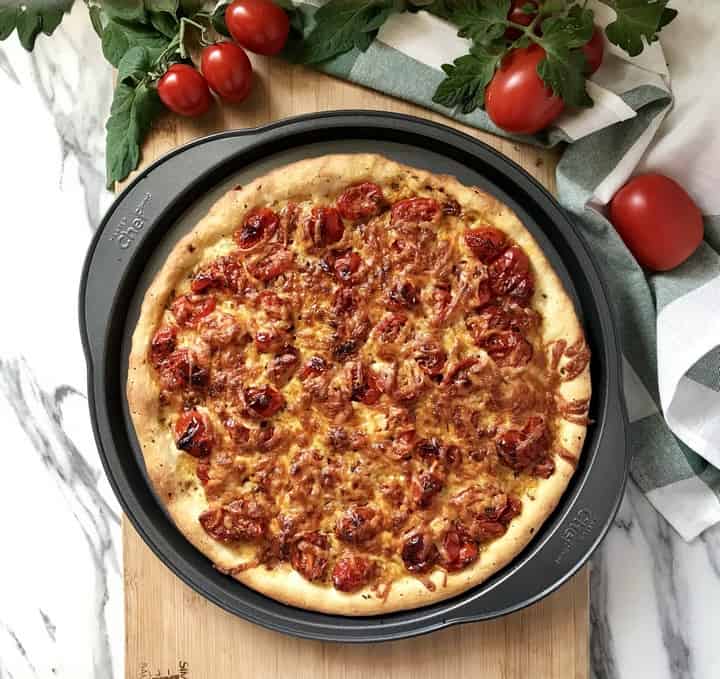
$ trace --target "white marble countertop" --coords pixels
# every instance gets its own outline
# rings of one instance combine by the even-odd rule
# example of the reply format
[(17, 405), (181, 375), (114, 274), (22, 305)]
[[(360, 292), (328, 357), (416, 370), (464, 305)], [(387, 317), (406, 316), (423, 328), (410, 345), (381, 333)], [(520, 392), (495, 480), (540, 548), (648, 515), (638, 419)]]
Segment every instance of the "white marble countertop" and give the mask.
[[(77, 293), (81, 267), (91, 235), (112, 197), (104, 190), (104, 125), (111, 97), (111, 74), (80, 2), (73, 14), (51, 39), (41, 37), (32, 56), (22, 51), (14, 37), (0, 45), (0, 98), (2, 102), (0, 194), (4, 254), (0, 277), (4, 323), (0, 335), (0, 421), (3, 427), (3, 472), (0, 476), (0, 529), (6, 546), (0, 564), (0, 679), (50, 678), (73, 679), (118, 679), (123, 676), (122, 572), (118, 506), (105, 479), (92, 438), (85, 394), (85, 368), (77, 322)], [(720, 527), (708, 531), (691, 545), (683, 542), (631, 484), (611, 533), (592, 560), (591, 661), (597, 679), (714, 679), (720, 676)]]

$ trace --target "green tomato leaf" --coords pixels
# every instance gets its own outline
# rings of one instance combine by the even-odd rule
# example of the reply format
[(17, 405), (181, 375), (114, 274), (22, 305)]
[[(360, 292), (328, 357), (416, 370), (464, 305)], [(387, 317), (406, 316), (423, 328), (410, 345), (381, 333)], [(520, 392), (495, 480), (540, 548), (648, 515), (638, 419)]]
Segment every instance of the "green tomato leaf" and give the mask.
[(42, 32), (46, 35), (50, 36), (60, 24), (64, 15), (64, 11), (61, 9), (48, 9), (43, 13), (42, 20)]
[(117, 74), (117, 83), (123, 83), (130, 79), (140, 80), (145, 76), (152, 66), (152, 62), (147, 48), (140, 46), (136, 46), (129, 49), (123, 56), (118, 65)]
[(112, 188), (114, 182), (124, 180), (137, 166), (140, 159), (140, 145), (150, 128), (152, 121), (162, 107), (156, 90), (143, 83), (136, 87), (120, 82), (116, 88), (111, 109), (111, 114), (106, 125), (106, 171), (108, 188)]
[(644, 49), (643, 37), (650, 43), (657, 40), (659, 31), (676, 17), (677, 12), (666, 7), (668, 0), (601, 0), (616, 11), (617, 19), (606, 27), (606, 34), (609, 40), (632, 56), (638, 56)]
[(433, 97), (433, 101), (450, 108), (459, 107), (463, 114), (467, 114), (484, 105), (485, 91), (495, 72), (504, 53), (504, 47), (488, 47), (480, 45), (474, 45), (470, 53), (455, 60), (452, 65), (446, 64), (441, 67), (447, 76), (439, 85)]
[(179, 5), (183, 12), (185, 16), (191, 17), (199, 11), (201, 10), (204, 4), (204, 0), (179, 0)]
[[(293, 53), (296, 57), (300, 52), (307, 23), (314, 12), (313, 8), (307, 5), (295, 6), (292, 0), (275, 0), (275, 4), (281, 7), (287, 13), (290, 23), (290, 32), (288, 40), (284, 49), (284, 53)], [(291, 61), (296, 61), (296, 58), (292, 58), (285, 54)]]
[(659, 25), (657, 30), (660, 30), (674, 20), (678, 14), (677, 10), (670, 8), (665, 8), (661, 16)]
[(509, 0), (470, 0), (457, 3), (456, 7), (450, 11), (448, 19), (459, 27), (458, 36), (471, 39), (475, 44), (487, 45), (504, 35), (507, 26), (506, 23), (511, 4)]
[(299, 57), (300, 62), (312, 64), (322, 62), (349, 51), (354, 47), (365, 49), (370, 45), (380, 27), (392, 13), (403, 11), (406, 3), (395, 0), (331, 0), (318, 9), (314, 16), (315, 26), (306, 38)]
[(224, 36), (231, 37), (225, 21), (225, 13), (229, 3), (221, 3), (216, 7), (211, 16), (211, 22), (215, 31)]
[(8, 7), (0, 7), (0, 40), (6, 40), (16, 27), (16, 19), (18, 11), (18, 7), (10, 6)]
[(102, 6), (110, 18), (130, 22), (146, 23), (147, 17), (142, 0), (103, 0)]
[(22, 45), (26, 50), (31, 51), (34, 47), (36, 38), (42, 29), (43, 18), (37, 11), (23, 4), (18, 11), (16, 19), (16, 27), (19, 39)]
[(145, 0), (144, 3), (146, 11), (159, 13), (160, 12), (169, 13), (176, 16), (179, 6), (178, 0)]
[(46, 0), (42, 2), (34, 2), (18, 0), (0, 1), (0, 40), (7, 39), (16, 28), (21, 45), (30, 52), (34, 47), (36, 38), (42, 32), (47, 35), (51, 35), (61, 23), (63, 16), (72, 8), (73, 0)]
[(102, 37), (102, 47), (104, 56), (113, 66), (117, 67), (125, 53), (132, 47), (137, 46), (147, 47), (150, 57), (153, 61), (169, 44), (169, 39), (150, 26), (146, 26), (138, 24), (130, 24), (116, 20), (110, 20), (104, 30)]
[(575, 4), (566, 15), (553, 16), (544, 20), (542, 24), (542, 45), (547, 50), (547, 44), (556, 45), (570, 49), (577, 49), (588, 43), (592, 37), (594, 29), (594, 13)]
[(154, 28), (168, 38), (172, 39), (179, 32), (179, 23), (175, 16), (166, 12), (150, 12), (150, 22)]
[(101, 43), (103, 54), (108, 61), (115, 67), (119, 66), (120, 61), (125, 53), (129, 48), (129, 43), (122, 26), (113, 21), (109, 21), (102, 34)]
[(371, 32), (365, 32), (357, 34), (354, 44), (355, 48), (363, 52), (369, 48), (373, 41), (377, 31)]
[(425, 6), (416, 8), (417, 10), (422, 9), (427, 11), (446, 20), (450, 20), (451, 15), (455, 6), (458, 4), (458, 0), (434, 0), (434, 1)]
[(577, 107), (593, 107), (593, 102), (586, 90), (585, 70), (587, 65), (587, 61), (582, 51), (578, 50), (570, 50), (556, 45), (551, 51), (546, 51), (546, 56), (538, 65), (537, 70), (540, 77), (566, 104)]
[(553, 16), (545, 20), (542, 25), (542, 37), (538, 39), (546, 54), (545, 58), (538, 64), (538, 73), (544, 82), (569, 105), (579, 107), (591, 107), (593, 103), (586, 90), (585, 83), (586, 58), (580, 48), (590, 40), (594, 30), (593, 15), (591, 11), (575, 5), (564, 15)]
[(91, 5), (88, 11), (90, 14), (90, 22), (98, 37), (102, 40), (103, 31), (105, 30), (105, 25), (107, 22), (107, 17), (100, 6), (96, 5)]

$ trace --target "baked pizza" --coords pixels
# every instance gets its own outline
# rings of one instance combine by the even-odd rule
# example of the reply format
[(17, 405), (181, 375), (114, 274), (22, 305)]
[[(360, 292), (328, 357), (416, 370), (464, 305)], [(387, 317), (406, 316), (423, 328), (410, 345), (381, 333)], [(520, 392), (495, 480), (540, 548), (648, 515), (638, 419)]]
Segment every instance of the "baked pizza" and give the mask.
[(132, 342), (127, 392), (131, 414), (152, 485), (180, 531), (222, 571), (261, 593), (296, 606), (334, 614), (371, 615), (420, 606), (453, 596), (485, 580), (518, 555), (559, 501), (575, 469), (585, 437), (590, 396), (589, 351), (571, 300), (534, 239), (509, 208), (479, 189), (373, 154), (325, 156), (288, 165), (226, 194), (172, 252), (146, 294)]

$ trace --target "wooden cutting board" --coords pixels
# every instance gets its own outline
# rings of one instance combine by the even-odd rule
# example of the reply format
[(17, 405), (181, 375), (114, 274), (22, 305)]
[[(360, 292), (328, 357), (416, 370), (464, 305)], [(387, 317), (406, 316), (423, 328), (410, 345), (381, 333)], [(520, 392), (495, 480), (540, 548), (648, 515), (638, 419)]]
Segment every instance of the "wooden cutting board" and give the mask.
[[(587, 679), (589, 673), (588, 650), (589, 610), (588, 572), (586, 568), (554, 594), (528, 609), (496, 621), (457, 626), (418, 639), (370, 645), (343, 645), (299, 640), (252, 625), (221, 610), (184, 585), (153, 555), (126, 519), (123, 524), (126, 639), (126, 679), (267, 679), (380, 678), (407, 679), (460, 679), (471, 676), (486, 679)], [(252, 96), (239, 107), (217, 106), (201, 120), (185, 120), (171, 115), (159, 120), (144, 147), (143, 162), (147, 164), (170, 149), (197, 137), (224, 129), (245, 128), (307, 112), (355, 108), (383, 110), (413, 114), (455, 126), (502, 151), (554, 191), (555, 154), (508, 141), (466, 127), (412, 105), (279, 60), (256, 58), (253, 63), (257, 77)]]

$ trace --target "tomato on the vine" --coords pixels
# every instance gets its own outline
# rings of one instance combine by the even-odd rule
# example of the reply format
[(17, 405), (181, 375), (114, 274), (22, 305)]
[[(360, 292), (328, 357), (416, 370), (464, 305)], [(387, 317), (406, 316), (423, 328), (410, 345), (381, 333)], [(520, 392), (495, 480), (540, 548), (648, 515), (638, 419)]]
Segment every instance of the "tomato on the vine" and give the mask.
[(703, 238), (703, 223), (701, 211), (685, 190), (673, 180), (661, 174), (646, 174), (634, 177), (616, 193), (610, 204), (610, 219), (623, 240), (640, 264), (646, 268), (657, 271), (667, 271), (681, 264), (697, 249)]
[(162, 102), (171, 110), (180, 115), (191, 117), (199, 116), (207, 112), (212, 102), (212, 96), (205, 78), (192, 66), (185, 64), (173, 64), (157, 83), (158, 94)]
[(537, 71), (538, 65), (545, 55), (545, 51), (538, 44), (525, 48), (515, 49), (507, 55), (493, 77), (486, 91), (485, 104), (488, 115), (496, 125), (509, 132), (521, 134), (532, 134), (545, 128), (557, 118), (564, 109), (564, 103), (541, 79)]
[(284, 10), (270, 0), (236, 0), (228, 6), (225, 15), (225, 21), (228, 29), (233, 38), (245, 48), (262, 55), (274, 55), (280, 52), (286, 44), (289, 33), (289, 19)]
[(603, 32), (599, 27), (595, 26), (592, 37), (589, 42), (585, 44), (582, 48), (587, 61), (587, 74), (591, 75), (599, 69), (602, 63), (604, 54), (604, 43)]
[(201, 63), (202, 72), (211, 88), (226, 101), (233, 103), (239, 103), (246, 99), (250, 92), (252, 83), (252, 66), (248, 57), (244, 50), (236, 44), (228, 42), (221, 42), (205, 47), (202, 52)]

